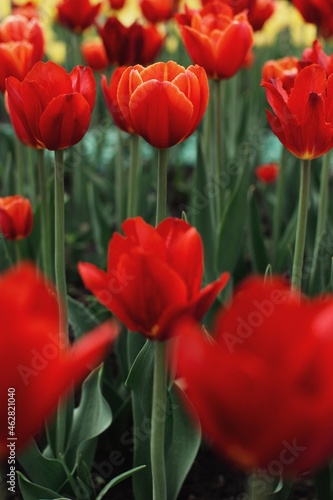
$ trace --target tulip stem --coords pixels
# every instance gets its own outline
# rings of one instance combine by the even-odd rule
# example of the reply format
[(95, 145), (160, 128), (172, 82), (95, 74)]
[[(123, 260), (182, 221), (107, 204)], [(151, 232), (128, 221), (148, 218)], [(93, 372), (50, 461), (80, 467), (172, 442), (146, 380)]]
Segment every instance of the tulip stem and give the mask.
[(38, 174), (40, 202), (41, 210), (40, 208), (41, 218), (41, 243), (42, 265), (43, 273), (51, 280), (53, 275), (52, 269), (51, 250), (51, 243), (50, 224), (48, 206), (48, 187), (44, 156), (44, 150), (37, 150), (38, 162)]
[(285, 193), (285, 178), (287, 155), (287, 149), (284, 147), (282, 147), (281, 159), (279, 169), (279, 171), (276, 188), (276, 200), (274, 205), (273, 218), (272, 250), (272, 260), (275, 273), (276, 271), (275, 267), (278, 254), (278, 244), (280, 235), (281, 221), (281, 217), (283, 205), (283, 200)]
[[(164, 445), (165, 445), (166, 396), (167, 380), (166, 351), (166, 342), (157, 341), (155, 345), (152, 405), (151, 449), (151, 460), (153, 491), (153, 500), (167, 500), (167, 492)], [(158, 168), (157, 191), (156, 226), (166, 217), (167, 191), (167, 149), (158, 149)]]
[(302, 281), (302, 272), (305, 244), (306, 235), (307, 217), (311, 168), (311, 160), (302, 160), (301, 165), (300, 190), (299, 195), (299, 200), (297, 221), (296, 238), (292, 274), (291, 287), (295, 290), (300, 290)]
[(221, 219), (222, 211), (223, 210), (222, 199), (223, 194), (220, 185), (220, 181), (219, 181), (223, 167), (223, 131), (222, 108), (222, 99), (221, 95), (222, 87), (222, 81), (217, 79), (213, 80), (214, 104), (214, 113), (215, 121), (214, 125), (215, 133), (215, 142), (216, 152), (214, 162), (215, 167), (214, 170), (214, 181), (217, 187), (216, 193), (216, 219), (218, 224)]
[(139, 135), (133, 134), (130, 138), (130, 159), (129, 182), (128, 188), (127, 209), (127, 217), (135, 217), (137, 210), (137, 194), (138, 188), (137, 184), (138, 176), (139, 152)]
[(166, 472), (165, 467), (165, 454), (164, 447), (165, 441), (166, 397), (167, 373), (165, 355), (165, 342), (156, 341), (155, 346), (154, 373), (153, 390), (152, 415), (151, 442), (151, 461), (153, 488), (153, 500), (167, 500)]
[(156, 219), (156, 226), (166, 217), (167, 193), (167, 157), (168, 149), (158, 149), (158, 168), (157, 191), (157, 196)]
[(15, 149), (16, 171), (16, 194), (24, 195), (23, 164), (23, 157), (22, 144), (19, 139), (15, 136)]
[(64, 174), (63, 151), (61, 150), (55, 152), (55, 278), (57, 290), (62, 303), (61, 309), (60, 326), (67, 334), (67, 291), (65, 265), (65, 225), (64, 202)]
[(319, 201), (318, 210), (315, 240), (314, 253), (312, 261), (310, 276), (309, 289), (311, 294), (315, 292), (314, 288), (315, 282), (314, 284), (318, 260), (318, 256), (320, 248), (321, 241), (326, 229), (327, 214), (328, 208), (328, 191), (329, 173), (330, 153), (328, 152), (323, 158), (322, 163), (320, 185)]

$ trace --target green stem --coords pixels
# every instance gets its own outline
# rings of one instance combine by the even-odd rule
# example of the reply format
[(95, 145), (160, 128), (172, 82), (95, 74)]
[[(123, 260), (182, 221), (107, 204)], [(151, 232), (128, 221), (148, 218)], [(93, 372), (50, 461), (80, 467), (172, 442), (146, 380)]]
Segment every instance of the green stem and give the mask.
[(214, 125), (215, 135), (215, 141), (216, 153), (214, 161), (215, 168), (214, 169), (214, 177), (217, 188), (216, 205), (216, 211), (217, 221), (220, 222), (223, 207), (222, 200), (223, 195), (219, 180), (220, 179), (223, 166), (223, 131), (222, 108), (222, 101), (221, 94), (222, 80), (213, 80), (214, 104), (214, 115), (215, 121)]
[(42, 268), (45, 275), (51, 280), (53, 276), (52, 267), (52, 262), (50, 225), (48, 195), (48, 189), (47, 176), (44, 158), (44, 150), (37, 150), (38, 162), (38, 174), (40, 202), (41, 224), (41, 244), (42, 264)]
[(130, 160), (129, 183), (128, 187), (127, 210), (127, 217), (135, 217), (137, 210), (137, 193), (138, 189), (137, 182), (138, 178), (139, 150), (139, 137), (137, 134), (133, 134), (130, 138)]
[[(152, 408), (151, 450), (151, 459), (153, 490), (153, 500), (167, 500), (167, 492), (164, 445), (165, 445), (165, 419), (167, 378), (166, 355), (166, 342), (155, 341), (154, 376), (153, 385)], [(158, 150), (158, 169), (157, 192), (156, 221), (156, 226), (165, 218), (166, 214), (167, 190), (167, 149)]]
[(311, 267), (309, 289), (310, 289), (310, 293), (314, 293), (314, 283), (315, 277), (318, 261), (318, 256), (322, 237), (326, 229), (326, 225), (328, 208), (328, 193), (329, 171), (330, 153), (327, 153), (323, 158), (322, 164), (320, 184), (319, 203), (318, 207), (317, 222), (315, 238), (314, 254)]
[(302, 271), (304, 254), (307, 222), (308, 203), (310, 182), (311, 164), (311, 160), (302, 160), (301, 165), (301, 171), (300, 186), (299, 199), (297, 223), (295, 248), (292, 272), (292, 278), (291, 285), (292, 289), (300, 290), (302, 281)]
[(27, 168), (28, 178), (30, 193), (31, 203), (32, 201), (33, 206), (35, 206), (36, 200), (36, 178), (35, 165), (34, 158), (33, 154), (34, 152), (33, 148), (27, 147), (26, 146), (25, 151), (27, 158)]
[(14, 240), (15, 257), (16, 263), (18, 264), (22, 259), (21, 253), (21, 249), (20, 240), (16, 240), (15, 242)]
[(248, 478), (248, 500), (270, 500), (272, 497), (273, 488), (274, 482), (274, 478), (270, 478), (271, 482), (261, 475), (254, 474)]
[(156, 341), (155, 346), (154, 371), (153, 394), (152, 417), (151, 442), (151, 461), (153, 485), (153, 500), (167, 500), (167, 494), (164, 445), (165, 443), (165, 420), (167, 375), (165, 355), (166, 346), (164, 342)]
[(275, 268), (278, 252), (278, 245), (280, 233), (284, 196), (285, 194), (285, 178), (287, 155), (287, 149), (283, 147), (282, 149), (281, 160), (279, 168), (279, 173), (277, 181), (276, 192), (276, 198), (274, 206), (273, 217), (273, 224), (272, 247), (272, 261)]
[(167, 159), (168, 149), (158, 149), (158, 169), (157, 192), (157, 196), (156, 219), (156, 226), (166, 217), (167, 191)]
[(114, 184), (115, 192), (114, 190), (116, 209), (117, 223), (119, 229), (125, 217), (124, 194), (124, 169), (123, 164), (124, 160), (123, 147), (123, 141), (120, 130), (117, 127), (118, 137), (118, 145), (116, 157), (115, 162), (115, 180)]
[(16, 171), (16, 194), (24, 195), (24, 185), (23, 164), (23, 154), (22, 150), (23, 146), (19, 139), (15, 136), (15, 149)]

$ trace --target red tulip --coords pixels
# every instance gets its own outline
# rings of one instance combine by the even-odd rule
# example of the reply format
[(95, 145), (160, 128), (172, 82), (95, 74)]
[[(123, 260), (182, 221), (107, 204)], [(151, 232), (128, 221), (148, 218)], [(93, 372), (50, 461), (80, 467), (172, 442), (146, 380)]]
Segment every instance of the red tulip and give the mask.
[(139, 217), (125, 220), (122, 226), (125, 236), (115, 233), (109, 243), (108, 256), (108, 268), (107, 273), (88, 263), (79, 263), (79, 272), (87, 288), (131, 330), (139, 332), (153, 340), (163, 340), (168, 337), (171, 324), (178, 317), (186, 312), (196, 318), (201, 319), (228, 281), (228, 274), (224, 272), (219, 279), (200, 290), (203, 271), (203, 252), (201, 239), (195, 228), (180, 219), (167, 218), (155, 228), (147, 224)]
[(84, 42), (81, 46), (81, 50), (85, 63), (90, 66), (92, 70), (97, 71), (101, 71), (106, 69), (108, 65), (108, 61), (105, 49), (102, 40), (91, 40)]
[(295, 57), (286, 57), (276, 60), (269, 60), (264, 63), (262, 70), (262, 76), (263, 80), (268, 81), (271, 79), (280, 79), (285, 90), (289, 93), (294, 84), (296, 76), (301, 68), (299, 60)]
[(64, 0), (59, 4), (57, 6), (58, 18), (58, 22), (62, 24), (72, 31), (79, 33), (83, 32), (84, 30), (93, 25), (103, 3), (91, 4), (89, 0)]
[(44, 37), (41, 27), (36, 19), (28, 20), (20, 14), (15, 16), (9, 16), (0, 23), (0, 88), (1, 92), (5, 92), (5, 81), (7, 77), (12, 76), (22, 80), (35, 63), (43, 57), (44, 51)]
[(295, 79), (294, 87), (288, 96), (279, 79), (268, 82), (263, 81), (262, 86), (266, 87), (266, 97), (275, 114), (266, 109), (267, 118), (274, 133), (288, 150), (297, 157), (303, 159), (312, 159), (323, 155), (333, 147), (333, 74), (327, 80), (325, 70), (319, 65), (313, 64), (301, 70)]
[(123, 8), (125, 4), (125, 0), (109, 0), (109, 2), (111, 9), (115, 10), (119, 10)]
[(276, 7), (276, 0), (256, 0), (253, 6), (249, 11), (248, 15), (248, 19), (254, 31), (261, 30), (266, 21), (272, 16), (275, 11)]
[(122, 66), (115, 69), (112, 74), (109, 86), (108, 85), (106, 76), (102, 75), (101, 85), (102, 89), (103, 96), (109, 111), (117, 127), (124, 131), (128, 133), (132, 133), (135, 131), (131, 128), (127, 119), (128, 115), (125, 117), (119, 107), (117, 99), (117, 93), (119, 81), (127, 67), (128, 66)]
[(31, 1), (27, 1), (25, 4), (21, 4), (21, 5), (14, 3), (12, 3), (12, 14), (15, 15), (21, 15), (25, 17), (30, 20), (30, 19), (37, 18), (39, 17), (37, 4)]
[(264, 164), (259, 166), (255, 169), (255, 173), (258, 179), (265, 184), (274, 183), (276, 180), (278, 176), (279, 171), (279, 167), (278, 164), (274, 163), (270, 163), (268, 164)]
[[(139, 65), (119, 71), (114, 77), (108, 90), (105, 80), (102, 84), (111, 113), (115, 118), (116, 125), (129, 132), (133, 131), (143, 137), (150, 144), (161, 149), (170, 147), (184, 140), (192, 134), (200, 123), (208, 102), (209, 90), (207, 78), (204, 69), (197, 66), (191, 66), (187, 69), (171, 61), (165, 63), (159, 62), (145, 68)], [(111, 105), (114, 110), (112, 114)]]
[(217, 449), (245, 469), (259, 469), (259, 473), (278, 478), (282, 475), (289, 476), (318, 467), (333, 455), (333, 382), (332, 367), (333, 345), (333, 298), (316, 300), (309, 302), (303, 297), (300, 302), (298, 293), (289, 291), (286, 285), (276, 278), (265, 285), (262, 278), (251, 278), (239, 288), (230, 306), (219, 314), (214, 332), (214, 341), (207, 341), (200, 328), (191, 321), (183, 320), (173, 331), (178, 337), (178, 351), (174, 353), (177, 375), (182, 378), (186, 391), (200, 418), (204, 434), (211, 440)]
[(207, 5), (208, 3), (212, 3), (217, 1), (221, 3), (223, 3), (231, 7), (235, 15), (245, 10), (249, 11), (250, 10), (251, 10), (256, 1), (257, 0), (201, 0), (202, 5)]
[(299, 10), (305, 21), (311, 23), (315, 24), (318, 28), (321, 35), (325, 37), (333, 36), (333, 0), (292, 0), (293, 5)]
[(139, 4), (141, 9), (142, 13), (146, 19), (152, 23), (156, 23), (166, 21), (170, 19), (174, 14), (178, 7), (179, 0), (140, 0)]
[(19, 195), (15, 195), (2, 198), (0, 198), (0, 231), (7, 240), (17, 240), (25, 238), (31, 233), (33, 222), (33, 215), (30, 200)]
[(312, 45), (312, 48), (306, 48), (303, 52), (302, 56), (302, 60), (304, 63), (313, 64), (313, 63), (320, 64), (325, 70), (328, 76), (333, 73), (333, 55), (329, 56), (323, 51), (322, 46), (318, 40), (315, 40)]
[(96, 85), (91, 68), (87, 67), (77, 66), (68, 75), (63, 67), (59, 66), (52, 62), (43, 63), (39, 61), (26, 76), (22, 83), (14, 77), (7, 78), (6, 87), (8, 95), (8, 106), (11, 120), (16, 133), (22, 142), (35, 148), (46, 148), (50, 150), (56, 150), (66, 148), (75, 144), (80, 141), (88, 129), (96, 95)]
[(182, 16), (175, 16), (178, 22), (181, 36), (187, 51), (193, 62), (203, 67), (206, 71), (209, 77), (217, 79), (223, 79), (230, 78), (243, 66), (249, 51), (253, 44), (253, 33), (245, 12), (234, 16), (232, 10), (228, 5), (215, 1), (208, 4), (199, 11), (193, 13), (189, 26), (186, 22), (186, 17)]
[(162, 48), (164, 42), (164, 38), (155, 26), (142, 26), (137, 21), (129, 26), (125, 26), (115, 17), (108, 18), (103, 27), (98, 28), (101, 37), (103, 41), (110, 64), (115, 64), (120, 66), (124, 65), (143, 64), (150, 64), (156, 57)]
[(17, 451), (42, 427), (44, 419), (48, 418), (56, 407), (60, 396), (64, 395), (73, 385), (82, 381), (97, 364), (101, 362), (108, 348), (118, 333), (118, 328), (110, 322), (104, 324), (82, 337), (71, 347), (67, 346), (65, 335), (59, 331), (59, 318), (58, 301), (55, 290), (38, 274), (36, 269), (30, 264), (23, 264), (3, 274), (0, 278), (0, 316), (2, 324), (0, 339), (0, 360), (2, 371), (0, 386), (0, 395), (2, 402), (0, 409), (0, 459), (4, 459), (8, 454), (8, 419), (7, 410), (13, 410), (6, 403), (10, 394), (15, 399), (15, 424), (14, 437)]

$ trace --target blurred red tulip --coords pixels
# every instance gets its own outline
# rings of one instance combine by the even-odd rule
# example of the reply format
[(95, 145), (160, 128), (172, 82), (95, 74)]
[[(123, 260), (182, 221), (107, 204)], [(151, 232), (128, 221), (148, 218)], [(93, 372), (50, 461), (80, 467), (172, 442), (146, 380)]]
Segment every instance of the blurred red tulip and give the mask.
[(297, 8), (303, 17), (306, 22), (312, 23), (316, 25), (320, 33), (324, 37), (329, 37), (333, 35), (333, 0), (292, 0), (293, 5)]
[(103, 41), (110, 64), (115, 64), (119, 66), (125, 65), (142, 64), (150, 64), (156, 57), (162, 48), (164, 42), (164, 38), (155, 26), (143, 26), (136, 22), (127, 27), (122, 24), (118, 19), (114, 17), (108, 18), (103, 27), (98, 28), (101, 37)]
[(33, 222), (33, 214), (30, 200), (19, 195), (7, 196), (9, 197), (0, 198), (0, 231), (7, 240), (17, 240), (25, 238), (31, 233)]
[(146, 19), (152, 23), (156, 23), (166, 21), (173, 17), (174, 13), (177, 11), (179, 0), (140, 0), (139, 5), (143, 15)]
[(96, 84), (91, 68), (80, 66), (75, 67), (69, 74), (63, 68), (50, 61), (46, 63), (38, 62), (26, 76), (22, 83), (14, 77), (7, 78), (6, 85), (8, 97), (8, 106), (11, 120), (16, 133), (20, 140), (24, 143), (35, 148), (46, 148), (52, 150), (57, 150), (69, 147), (80, 141), (88, 129), (96, 95)]
[(200, 290), (203, 271), (203, 251), (201, 239), (196, 229), (180, 219), (167, 218), (155, 228), (147, 224), (139, 217), (125, 220), (122, 226), (125, 236), (115, 233), (109, 243), (108, 256), (108, 268), (107, 273), (88, 263), (79, 263), (79, 272), (86, 287), (132, 331), (137, 331), (153, 340), (163, 340), (168, 337), (171, 324), (178, 317), (186, 312), (198, 319), (202, 318), (228, 280), (228, 273), (223, 273), (219, 279)]
[(96, 71), (100, 71), (105, 70), (108, 66), (108, 60), (104, 46), (103, 42), (100, 40), (91, 40), (84, 42), (81, 46), (81, 50), (85, 63), (86, 64), (91, 67), (92, 70)]
[(274, 60), (269, 60), (264, 63), (262, 70), (262, 79), (266, 81), (279, 78), (280, 79), (285, 90), (289, 93), (294, 84), (296, 76), (301, 68), (299, 60), (295, 57), (285, 57), (280, 59)]
[(278, 176), (279, 171), (279, 167), (277, 163), (267, 163), (269, 164), (264, 164), (259, 166), (255, 168), (255, 173), (258, 179), (265, 184), (274, 183), (276, 180)]
[(248, 19), (254, 31), (258, 31), (261, 30), (266, 21), (272, 16), (275, 11), (276, 7), (276, 0), (256, 0), (253, 5), (253, 7), (249, 10), (248, 15)]
[(111, 9), (115, 10), (119, 10), (123, 8), (126, 0), (109, 0), (109, 2)]
[[(218, 1), (227, 5), (231, 7), (235, 15), (236, 14), (237, 14), (245, 10), (245, 8), (248, 12), (252, 7), (255, 4), (256, 0), (217, 0)], [(206, 5), (215, 1), (217, 1), (215, 0), (201, 0), (202, 5)]]
[(7, 77), (12, 76), (22, 80), (35, 63), (43, 57), (44, 51), (44, 36), (41, 27), (36, 19), (29, 20), (21, 15), (9, 16), (0, 23), (0, 91), (5, 92), (5, 81)]
[(139, 65), (120, 70), (114, 77), (108, 90), (105, 79), (102, 83), (103, 91), (111, 113), (119, 127), (128, 132), (134, 132), (141, 136), (149, 143), (155, 147), (162, 149), (170, 147), (184, 140), (192, 134), (199, 124), (207, 107), (209, 92), (207, 77), (204, 69), (197, 66), (191, 66), (186, 69), (172, 61), (165, 63), (159, 62), (145, 68)]
[(103, 3), (92, 4), (89, 0), (63, 0), (57, 6), (58, 17), (57, 15), (58, 22), (75, 32), (80, 33), (89, 27), (93, 25)]
[(201, 329), (191, 321), (182, 320), (173, 331), (178, 340), (178, 347), (173, 356), (177, 374), (200, 418), (203, 431), (219, 452), (247, 470), (258, 469), (259, 479), (261, 471), (271, 477), (289, 476), (317, 468), (333, 455), (333, 377), (332, 373), (333, 339), (333, 298), (308, 301), (295, 292), (290, 292), (286, 284), (276, 278), (264, 284), (264, 278), (255, 277), (250, 279), (240, 286), (231, 304), (218, 316), (212, 340), (208, 341)]
[(302, 60), (304, 63), (313, 64), (313, 63), (320, 64), (325, 70), (328, 76), (333, 73), (333, 55), (329, 56), (323, 51), (322, 46), (318, 40), (315, 40), (312, 45), (312, 48), (308, 48), (304, 49), (302, 56)]
[(330, 150), (333, 146), (333, 74), (327, 79), (325, 71), (321, 65), (313, 64), (301, 70), (295, 78), (294, 87), (289, 95), (285, 90), (280, 79), (263, 81), (261, 85), (266, 88), (266, 97), (275, 114), (266, 109), (267, 118), (274, 133), (288, 150), (297, 157), (303, 159), (313, 159), (321, 156)]
[[(10, 395), (15, 399), (15, 426), (16, 450), (20, 449), (42, 427), (44, 419), (48, 418), (56, 408), (59, 400), (74, 384), (80, 383), (99, 362), (104, 358), (109, 347), (118, 333), (118, 327), (112, 322), (105, 323), (82, 337), (71, 347), (67, 346), (67, 340), (64, 333), (59, 330), (59, 313), (58, 300), (54, 289), (37, 271), (32, 265), (25, 263), (4, 273), (0, 278), (0, 314), (2, 325), (0, 339), (0, 361), (3, 372), (0, 383), (0, 398), (5, 403)], [(8, 454), (8, 426), (7, 403), (0, 406), (0, 459), (4, 459)]]
[(252, 28), (248, 21), (245, 13), (241, 13), (234, 16), (231, 8), (227, 5), (218, 1), (215, 1), (208, 4), (199, 11), (194, 12), (188, 25), (185, 15), (175, 16), (178, 22), (181, 35), (183, 41), (186, 49), (193, 62), (203, 67), (210, 78), (221, 79), (231, 78), (243, 65), (253, 44), (253, 33)]
[(38, 8), (37, 4), (31, 1), (29, 1), (24, 4), (17, 4), (13, 3), (12, 6), (12, 14), (15, 15), (21, 15), (25, 17), (30, 20), (30, 19), (37, 18), (39, 17)]

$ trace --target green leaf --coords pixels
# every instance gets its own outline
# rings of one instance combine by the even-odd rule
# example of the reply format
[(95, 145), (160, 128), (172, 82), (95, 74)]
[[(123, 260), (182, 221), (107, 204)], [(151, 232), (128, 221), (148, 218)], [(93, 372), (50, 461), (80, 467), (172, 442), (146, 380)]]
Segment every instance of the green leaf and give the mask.
[(233, 192), (229, 198), (225, 209), (223, 213), (221, 223), (219, 229), (216, 263), (217, 267), (219, 273), (226, 271), (233, 272), (238, 260), (240, 253), (244, 246), (244, 229), (246, 224), (247, 214), (247, 193), (249, 181), (249, 169), (247, 164), (244, 164), (243, 169)]
[(146, 414), (150, 415), (152, 406), (152, 386), (154, 362), (154, 343), (148, 340), (147, 340), (143, 347), (137, 356), (132, 366), (126, 381), (125, 384), (131, 389), (132, 389), (144, 412)]
[(191, 406), (189, 401), (179, 387), (173, 383), (168, 395), (169, 399), (169, 403), (167, 411), (166, 430), (166, 470), (167, 476), (168, 500), (176, 500), (184, 481), (193, 463), (199, 449), (201, 441), (201, 435), (199, 421), (193, 408), (192, 409), (192, 422), (189, 418), (187, 413), (183, 409), (183, 402), (186, 397), (187, 404)]
[(119, 475), (111, 480), (101, 491), (96, 498), (96, 500), (101, 500), (104, 496), (110, 489), (126, 479), (130, 477), (138, 471), (139, 471), (145, 468), (145, 465), (142, 465), (129, 470)]
[(59, 497), (59, 493), (48, 488), (33, 483), (26, 478), (21, 472), (17, 472), (18, 478), (19, 487), (24, 500), (31, 500), (42, 499), (46, 500), (50, 499), (57, 500), (72, 500), (67, 497)]
[(255, 194), (255, 189), (251, 187), (249, 191), (249, 196), (250, 232), (250, 246), (252, 258), (254, 269), (257, 273), (264, 274), (268, 264), (268, 260), (262, 228), (260, 216)]
[(73, 330), (76, 339), (80, 337), (84, 333), (93, 329), (99, 325), (99, 321), (97, 319), (91, 312), (87, 306), (85, 306), (68, 295), (68, 305), (69, 321)]
[(47, 458), (41, 453), (35, 441), (33, 440), (30, 446), (24, 449), (24, 451), (19, 454), (18, 459), (21, 464), (33, 483), (35, 483), (43, 487), (47, 487), (53, 490), (60, 490), (61, 486), (67, 481), (66, 473), (60, 460)]
[(104, 398), (101, 391), (102, 371), (102, 365), (93, 371), (85, 380), (83, 384), (82, 389), (80, 404), (74, 411), (72, 431), (69, 440), (68, 447), (65, 454), (66, 463), (70, 469), (74, 468), (78, 463), (81, 454), (88, 467), (92, 464), (96, 446), (97, 437), (111, 425), (112, 419), (111, 409)]

